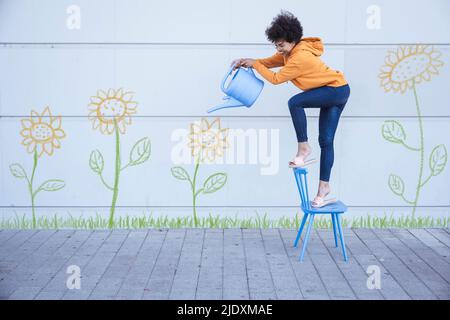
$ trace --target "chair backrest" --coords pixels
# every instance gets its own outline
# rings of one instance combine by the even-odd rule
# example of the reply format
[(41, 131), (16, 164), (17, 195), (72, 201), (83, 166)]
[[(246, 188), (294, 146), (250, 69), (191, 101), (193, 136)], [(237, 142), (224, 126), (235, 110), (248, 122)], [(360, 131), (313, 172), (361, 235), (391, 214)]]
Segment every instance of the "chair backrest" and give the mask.
[(308, 191), (307, 176), (307, 169), (303, 168), (293, 168), (294, 174), (298, 188), (300, 195), (301, 205), (302, 209), (311, 209)]

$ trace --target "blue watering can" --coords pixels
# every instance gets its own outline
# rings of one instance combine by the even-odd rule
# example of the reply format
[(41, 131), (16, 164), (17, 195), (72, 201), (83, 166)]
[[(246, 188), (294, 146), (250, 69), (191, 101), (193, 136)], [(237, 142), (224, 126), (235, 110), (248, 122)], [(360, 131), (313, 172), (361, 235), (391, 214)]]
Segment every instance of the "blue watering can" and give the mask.
[(226, 101), (221, 104), (211, 108), (206, 112), (210, 113), (224, 108), (243, 107), (241, 106), (249, 107), (253, 105), (263, 88), (264, 82), (256, 77), (252, 69), (252, 68), (245, 69), (243, 68), (239, 68), (232, 78), (227, 87), (225, 87), (226, 81), (233, 71), (234, 64), (223, 79), (221, 85), (221, 89), (227, 95), (222, 99)]

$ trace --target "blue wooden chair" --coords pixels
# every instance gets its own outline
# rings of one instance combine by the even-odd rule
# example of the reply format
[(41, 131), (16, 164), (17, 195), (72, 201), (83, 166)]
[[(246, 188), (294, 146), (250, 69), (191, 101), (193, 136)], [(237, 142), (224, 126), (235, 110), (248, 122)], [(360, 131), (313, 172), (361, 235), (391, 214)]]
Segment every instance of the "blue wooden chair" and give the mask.
[(297, 236), (294, 243), (294, 247), (297, 247), (298, 242), (306, 222), (309, 218), (306, 234), (303, 243), (301, 254), (299, 259), (302, 261), (305, 253), (312, 225), (313, 225), (315, 214), (331, 214), (335, 242), (335, 246), (338, 247), (336, 227), (338, 229), (344, 260), (348, 262), (343, 233), (340, 220), (340, 215), (347, 211), (347, 207), (343, 202), (339, 201), (327, 205), (320, 208), (315, 208), (311, 206), (311, 201), (309, 200), (307, 180), (307, 169), (303, 168), (293, 168), (295, 177), (299, 191), (301, 200), (301, 208), (304, 214)]

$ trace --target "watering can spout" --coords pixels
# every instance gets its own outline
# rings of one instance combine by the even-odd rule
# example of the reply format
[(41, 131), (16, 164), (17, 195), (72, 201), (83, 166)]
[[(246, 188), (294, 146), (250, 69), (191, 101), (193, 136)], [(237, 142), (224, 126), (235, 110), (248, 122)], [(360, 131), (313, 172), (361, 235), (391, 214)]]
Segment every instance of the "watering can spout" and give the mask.
[(219, 105), (218, 105), (207, 110), (208, 114), (209, 113), (222, 109), (227, 108), (240, 107), (244, 106), (244, 104), (234, 98), (229, 96), (226, 96), (222, 99), (226, 101)]

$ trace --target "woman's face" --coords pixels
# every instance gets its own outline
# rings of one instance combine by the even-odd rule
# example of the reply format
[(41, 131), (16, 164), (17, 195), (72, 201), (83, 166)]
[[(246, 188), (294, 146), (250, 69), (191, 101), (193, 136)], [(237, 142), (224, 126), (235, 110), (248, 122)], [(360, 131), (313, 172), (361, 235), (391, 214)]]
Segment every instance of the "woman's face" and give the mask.
[(295, 42), (289, 42), (282, 40), (280, 40), (275, 42), (275, 46), (278, 52), (282, 53), (283, 55), (287, 56), (295, 45)]

